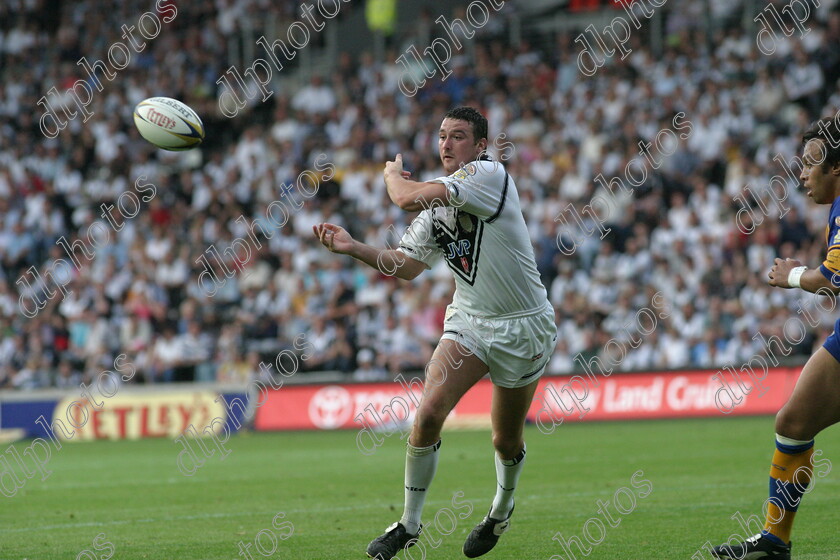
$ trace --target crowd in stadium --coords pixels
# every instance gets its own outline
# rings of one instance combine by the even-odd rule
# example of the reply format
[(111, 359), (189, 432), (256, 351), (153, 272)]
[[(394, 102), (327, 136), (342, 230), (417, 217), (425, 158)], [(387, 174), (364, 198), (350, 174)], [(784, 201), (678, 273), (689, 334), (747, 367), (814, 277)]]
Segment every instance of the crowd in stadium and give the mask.
[[(595, 75), (584, 79), (578, 67), (578, 32), (535, 34), (513, 46), (506, 31), (515, 1), (496, 15), (503, 23), (477, 32), (470, 49), (452, 58), (450, 77), (430, 80), (411, 98), (399, 91), (400, 53), (419, 38), (409, 32), (393, 37), (379, 61), (371, 52), (342, 53), (335, 67), (295, 91), (279, 91), (266, 102), (255, 101), (233, 120), (219, 115), (216, 81), (230, 65), (221, 46), (236, 38), (242, 17), (294, 19), (296, 2), (225, 1), (177, 4), (176, 34), (163, 32), (93, 98), (90, 120), (75, 118), (52, 140), (41, 134), (39, 100), (55, 85), (61, 93), (85, 76), (78, 59), (104, 59), (124, 23), (136, 21), (145, 2), (114, 2), (114, 9), (102, 10), (96, 0), (64, 1), (60, 10), (38, 9), (39, 3), (19, 1), (0, 7), (0, 380), (0, 388), (72, 387), (110, 368), (116, 354), (125, 353), (138, 370), (138, 382), (200, 381), (245, 382), (283, 349), (302, 349), (294, 340), (305, 335), (304, 371), (341, 371), (350, 379), (391, 379), (396, 373), (422, 369), (437, 341), (454, 284), (444, 263), (410, 282), (396, 280), (317, 245), (310, 226), (321, 221), (337, 223), (368, 244), (395, 247), (412, 217), (389, 202), (381, 175), (384, 162), (400, 151), (413, 177), (423, 180), (442, 175), (437, 152), (437, 128), (446, 109), (461, 104), (477, 105), (489, 118), (491, 153), (505, 164), (518, 188), (543, 279), (555, 307), (560, 334), (549, 373), (580, 372), (580, 361), (610, 357), (617, 370), (738, 367), (765, 348), (756, 332), (788, 341), (789, 358), (802, 360), (831, 330), (834, 300), (800, 296), (765, 284), (774, 257), (795, 257), (814, 268), (824, 259), (826, 209), (809, 203), (784, 165), (800, 153), (799, 137), (809, 122), (840, 110), (840, 11), (820, 9), (805, 37), (778, 35), (774, 55), (757, 51), (751, 15), (736, 1), (714, 21), (684, 16), (705, 2), (681, 2), (679, 16), (663, 7), (664, 53), (653, 53), (646, 27), (634, 33), (629, 57), (611, 56)], [(208, 137), (201, 151), (172, 154), (154, 149), (135, 132), (130, 111), (138, 101), (156, 94), (182, 99), (204, 116)], [(56, 285), (38, 284), (30, 269), (42, 272), (63, 257), (74, 273), (65, 295)], [(656, 328), (641, 339), (626, 330), (658, 295), (667, 305), (656, 310)], [(626, 182), (625, 171), (632, 159), (647, 177), (637, 186), (607, 194), (597, 175)], [(136, 214), (113, 208), (122, 193), (136, 190), (150, 184)], [(584, 208), (599, 194), (612, 201), (601, 231)], [(804, 337), (785, 322), (802, 307), (817, 318)], [(653, 143), (663, 129), (685, 134), (665, 134), (664, 157), (640, 154), (639, 142)], [(283, 227), (266, 225), (266, 209), (279, 200), (289, 215)], [(624, 343), (622, 355), (603, 356), (611, 338)], [(569, 203), (588, 229), (574, 230)], [(246, 225), (258, 220), (263, 234), (251, 235)], [(77, 265), (57, 241), (74, 246)]]

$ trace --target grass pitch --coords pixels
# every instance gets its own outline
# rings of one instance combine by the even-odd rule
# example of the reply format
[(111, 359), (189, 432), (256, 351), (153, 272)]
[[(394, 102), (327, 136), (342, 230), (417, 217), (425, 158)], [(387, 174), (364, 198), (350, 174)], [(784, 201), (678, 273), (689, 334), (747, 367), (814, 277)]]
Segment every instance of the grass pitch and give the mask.
[[(175, 464), (180, 447), (169, 440), (67, 444), (53, 455), (49, 468), (54, 472), (46, 481), (30, 478), (14, 497), (0, 497), (0, 560), (116, 559), (200, 560), (262, 558), (308, 560), (363, 559), (366, 544), (399, 516), (402, 510), (404, 441), (393, 435), (370, 457), (355, 448), (356, 432), (242, 433), (229, 441), (230, 454), (222, 461), (216, 452), (191, 478), (183, 475)], [(742, 529), (732, 515), (757, 515), (766, 496), (773, 441), (773, 418), (759, 417), (562, 425), (550, 436), (528, 427), (528, 461), (519, 484), (512, 527), (486, 559), (560, 559), (691, 559), (707, 540), (716, 545)], [(428, 496), (424, 517), (428, 536), (400, 558), (462, 559), (461, 547), (468, 532), (487, 513), (495, 486), (492, 450), (488, 431), (446, 431), (437, 476)], [(840, 468), (825, 472), (826, 462), (798, 514), (793, 549), (795, 560), (837, 559), (840, 481)], [(818, 438), (816, 446), (832, 466), (840, 464), (840, 430), (832, 428)], [(571, 557), (553, 537), (559, 533), (567, 540), (575, 535), (590, 550), (587, 557), (573, 544)], [(598, 499), (607, 503), (609, 518), (599, 511)], [(14, 444), (21, 452), (28, 442)], [(240, 542), (250, 547), (240, 554)]]

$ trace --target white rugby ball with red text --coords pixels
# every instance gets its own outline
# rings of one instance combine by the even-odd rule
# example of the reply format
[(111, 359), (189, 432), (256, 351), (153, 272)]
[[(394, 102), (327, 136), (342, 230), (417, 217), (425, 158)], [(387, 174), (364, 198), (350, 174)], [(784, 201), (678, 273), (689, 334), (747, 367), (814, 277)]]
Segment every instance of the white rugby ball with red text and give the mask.
[(176, 151), (188, 150), (196, 147), (203, 141), (205, 134), (204, 127), (197, 113), (187, 105), (175, 99), (164, 97), (153, 97), (141, 101), (134, 109), (134, 121), (137, 128), (142, 137), (156, 146), (165, 150)]

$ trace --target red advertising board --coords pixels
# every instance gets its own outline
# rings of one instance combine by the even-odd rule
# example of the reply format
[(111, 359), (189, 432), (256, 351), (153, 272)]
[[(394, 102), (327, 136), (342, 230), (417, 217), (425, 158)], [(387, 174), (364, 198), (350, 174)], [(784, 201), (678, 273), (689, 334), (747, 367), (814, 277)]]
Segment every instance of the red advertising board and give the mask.
[[(618, 420), (652, 418), (674, 418), (696, 416), (773, 414), (785, 403), (802, 368), (778, 367), (752, 377), (744, 373), (737, 374), (732, 370), (616, 374), (608, 377), (597, 375), (546, 377), (541, 380), (528, 415), (529, 421), (537, 423), (541, 430), (550, 431), (563, 422), (589, 420)], [(270, 393), (266, 402), (257, 410), (256, 429), (263, 430), (340, 429), (374, 428), (402, 424), (413, 417), (422, 392), (421, 380), (413, 380), (410, 386), (404, 382), (304, 386), (286, 386)], [(448, 420), (449, 425), (488, 425), (493, 384), (485, 378), (469, 391), (458, 404)]]

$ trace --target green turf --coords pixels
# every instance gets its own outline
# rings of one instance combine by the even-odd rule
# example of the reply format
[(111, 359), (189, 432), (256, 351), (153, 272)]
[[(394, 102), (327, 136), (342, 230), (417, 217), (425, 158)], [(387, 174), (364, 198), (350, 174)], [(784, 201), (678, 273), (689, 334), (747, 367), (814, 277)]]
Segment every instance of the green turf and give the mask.
[[(355, 432), (240, 434), (229, 441), (230, 454), (222, 461), (213, 456), (190, 478), (175, 467), (179, 447), (169, 440), (69, 444), (55, 453), (48, 467), (55, 472), (45, 481), (30, 478), (14, 498), (0, 497), (0, 560), (42, 560), (108, 557), (104, 541), (114, 544), (114, 560), (150, 559), (179, 560), (238, 559), (238, 541), (252, 542), (261, 530), (272, 530), (272, 518), (281, 511), (295, 528), (292, 537), (280, 541), (271, 559), (322, 560), (364, 558), (365, 545), (401, 514), (403, 446), (394, 434), (371, 456), (363, 456), (355, 446)], [(599, 516), (596, 500), (612, 501), (616, 491), (625, 486), (636, 499), (635, 509), (624, 516), (608, 505), (617, 527), (606, 527), (605, 539), (585, 557), (575, 549), (577, 559), (690, 559), (707, 539), (715, 544), (741, 529), (730, 517), (739, 510), (746, 516), (756, 513), (765, 499), (773, 428), (772, 417), (563, 425), (552, 436), (528, 428), (528, 463), (520, 481), (513, 527), (487, 559), (548, 559), (563, 552), (551, 536), (580, 537), (587, 519)], [(489, 432), (450, 432), (445, 433), (438, 473), (427, 501), (424, 522), (433, 526), (438, 511), (438, 531), (430, 527), (428, 538), (439, 546), (425, 544), (425, 559), (463, 559), (460, 549), (467, 533), (486, 512), (495, 486)], [(838, 471), (818, 478), (798, 516), (794, 551), (796, 560), (836, 560), (838, 545)], [(817, 447), (832, 464), (840, 464), (840, 430), (832, 428), (818, 438)], [(654, 487), (645, 499), (631, 483), (631, 475), (640, 469)], [(455, 493), (471, 503), (472, 513), (452, 526), (452, 518), (470, 511), (465, 505), (451, 504)], [(94, 538), (102, 532), (101, 551), (93, 548)], [(591, 537), (598, 539), (597, 524), (590, 522)], [(267, 533), (263, 533), (263, 546), (272, 546)], [(251, 558), (265, 558), (254, 547)], [(424, 558), (417, 547), (411, 558)]]

